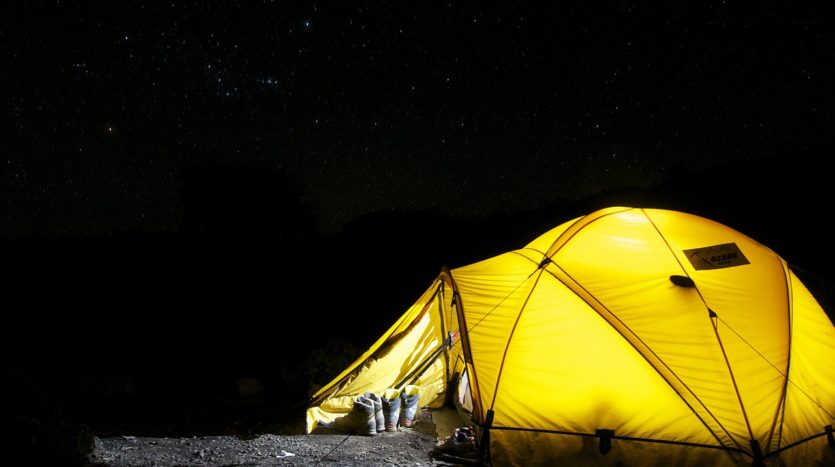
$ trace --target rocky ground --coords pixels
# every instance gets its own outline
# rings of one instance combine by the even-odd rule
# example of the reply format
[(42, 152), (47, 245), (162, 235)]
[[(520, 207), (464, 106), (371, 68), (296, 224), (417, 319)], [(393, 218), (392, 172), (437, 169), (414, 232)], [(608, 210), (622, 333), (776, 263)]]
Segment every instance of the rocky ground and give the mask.
[(124, 436), (95, 439), (95, 446), (89, 457), (89, 465), (114, 467), (131, 466), (191, 466), (198, 467), (231, 466), (260, 466), (291, 465), (295, 466), (334, 465), (351, 467), (370, 466), (450, 466), (459, 464), (449, 458), (432, 454), (433, 449), (447, 436), (450, 428), (444, 419), (424, 409), (419, 421), (411, 428), (401, 428), (396, 432), (385, 432), (372, 436), (348, 435), (316, 431), (308, 435), (282, 435), (264, 434), (251, 439), (242, 439), (230, 436), (211, 436), (184, 438), (159, 438)]

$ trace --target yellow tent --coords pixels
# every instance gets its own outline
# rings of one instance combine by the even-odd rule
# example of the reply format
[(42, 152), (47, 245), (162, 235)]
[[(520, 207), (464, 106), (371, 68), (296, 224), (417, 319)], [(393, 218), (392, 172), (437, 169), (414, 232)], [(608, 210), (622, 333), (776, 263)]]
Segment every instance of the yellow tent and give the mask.
[(832, 432), (835, 410), (835, 328), (818, 303), (778, 254), (734, 229), (699, 216), (669, 210), (610, 207), (564, 223), (519, 249), (470, 265), (443, 271), (427, 290), (366, 353), (312, 397), (307, 413), (307, 431), (348, 413), (356, 395), (412, 384), (419, 386), (421, 407), (441, 407), (451, 400), (478, 431), (480, 459), (496, 465), (614, 465), (640, 466), (835, 465), (835, 443)]

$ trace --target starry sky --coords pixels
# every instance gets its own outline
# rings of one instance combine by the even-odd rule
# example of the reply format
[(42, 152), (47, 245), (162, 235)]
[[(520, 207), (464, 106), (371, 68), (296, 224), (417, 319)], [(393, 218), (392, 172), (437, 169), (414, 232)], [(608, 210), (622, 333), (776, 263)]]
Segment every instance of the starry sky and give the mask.
[(768, 158), (795, 158), (815, 170), (822, 154), (830, 153), (833, 126), (833, 25), (826, 13), (787, 2), (752, 4), (722, 1), (590, 4), (578, 1), (539, 7), (509, 0), (494, 8), (477, 2), (307, 2), (261, 1), (74, 2), (52, 1), (11, 2), (0, 16), (1, 155), (0, 222), (6, 238), (43, 233), (176, 232), (183, 223), (182, 178), (188, 167), (217, 163), (269, 169), (294, 182), (324, 232), (338, 231), (344, 223), (368, 213), (433, 209), (452, 215), (479, 215), (535, 209), (550, 202), (577, 199), (614, 187), (652, 187), (676, 171), (708, 169), (732, 162), (756, 164)]
[[(341, 371), (332, 349), (309, 361), (307, 351), (326, 345), (349, 360), (373, 342), (423, 291), (442, 265), (458, 267), (516, 248), (570, 218), (552, 217), (605, 196), (644, 190), (655, 196), (680, 195), (698, 204), (782, 254), (833, 317), (833, 244), (827, 216), (835, 199), (830, 178), (835, 130), (835, 22), (822, 1), (811, 7), (794, 2), (680, 1), (560, 2), (239, 0), (13, 0), (0, 7), (0, 251), (4, 267), (4, 305), (19, 321), (0, 349), (14, 358), (0, 372), (23, 397), (11, 412), (20, 446), (31, 446), (32, 433), (66, 425), (41, 416), (45, 407), (103, 430), (137, 435), (145, 424), (194, 432), (197, 416), (209, 416), (206, 426), (229, 427), (217, 406), (241, 377), (262, 379), (281, 406), (313, 381), (328, 381), (327, 367)], [(252, 405), (263, 418), (274, 413)], [(74, 433), (48, 439), (81, 439)], [(315, 366), (315, 380), (301, 365)]]

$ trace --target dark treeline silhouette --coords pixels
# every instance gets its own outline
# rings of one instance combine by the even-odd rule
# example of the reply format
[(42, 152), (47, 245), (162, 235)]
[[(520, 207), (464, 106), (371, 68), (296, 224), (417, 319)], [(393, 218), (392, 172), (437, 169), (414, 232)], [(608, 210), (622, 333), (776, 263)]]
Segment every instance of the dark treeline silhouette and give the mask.
[(785, 258), (832, 317), (833, 305), (832, 243), (822, 228), (832, 192), (821, 173), (807, 172), (795, 162), (773, 159), (750, 165), (736, 163), (702, 172), (680, 170), (652, 190), (613, 189), (582, 200), (551, 204), (534, 210), (480, 217), (452, 217), (435, 210), (377, 213), (354, 220), (336, 234), (318, 233), (312, 208), (305, 203), (302, 190), (278, 169), (229, 163), (195, 165), (184, 171), (182, 179), (183, 225), (179, 231), (162, 233), (125, 232), (106, 235), (10, 238), (0, 244), (8, 274), (4, 289), (5, 326), (3, 384), (13, 394), (4, 400), (7, 437), (24, 452), (40, 452), (45, 458), (80, 463), (93, 435), (144, 435), (251, 434), (267, 431), (297, 432), (303, 422), (303, 403), (313, 385), (325, 383), (364, 350), (421, 294), (443, 266), (458, 267), (519, 247), (558, 224), (602, 207), (616, 205), (677, 209), (717, 220), (753, 237)]

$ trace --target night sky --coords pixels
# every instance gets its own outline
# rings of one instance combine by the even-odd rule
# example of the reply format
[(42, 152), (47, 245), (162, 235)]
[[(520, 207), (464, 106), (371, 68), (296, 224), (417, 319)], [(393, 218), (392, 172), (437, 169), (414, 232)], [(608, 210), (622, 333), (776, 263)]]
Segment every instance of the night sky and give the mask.
[(367, 213), (435, 209), (454, 216), (485, 215), (535, 209), (554, 201), (575, 200), (615, 187), (651, 187), (667, 179), (671, 171), (704, 170), (735, 162), (755, 166), (764, 159), (789, 157), (817, 170), (817, 161), (833, 147), (833, 24), (823, 12), (787, 3), (753, 5), (709, 1), (646, 6), (623, 1), (606, 7), (571, 1), (538, 8), (507, 1), (499, 8), (456, 2), (115, 2), (12, 2), (0, 17), (2, 105), (2, 236), (178, 231), (183, 227), (183, 174), (207, 164), (232, 165), (273, 173), (297, 187), (323, 232), (337, 232), (345, 222)]
[[(32, 453), (42, 453), (51, 465), (74, 465), (86, 448), (65, 444), (86, 434), (180, 436), (200, 434), (278, 432), (277, 421), (298, 426), (308, 389), (331, 379), (364, 350), (427, 288), (442, 266), (459, 267), (522, 246), (550, 228), (605, 205), (678, 208), (726, 223), (779, 252), (835, 317), (835, 249), (831, 237), (833, 135), (835, 131), (835, 24), (827, 12), (789, 2), (743, 3), (719, 1), (632, 3), (557, 2), (548, 8), (506, 0), (499, 9), (477, 2), (55, 1), (5, 3), (0, 12), (0, 252), (3, 263), (2, 308), (10, 323), (0, 340), (0, 385), (17, 397), (0, 399), (1, 426), (23, 453), (11, 463), (30, 464)], [(263, 390), (254, 399), (239, 392), (240, 382), (255, 380)]]

